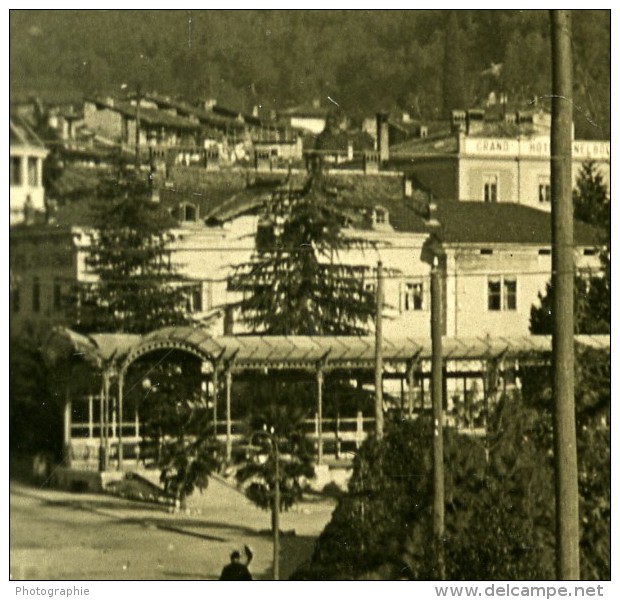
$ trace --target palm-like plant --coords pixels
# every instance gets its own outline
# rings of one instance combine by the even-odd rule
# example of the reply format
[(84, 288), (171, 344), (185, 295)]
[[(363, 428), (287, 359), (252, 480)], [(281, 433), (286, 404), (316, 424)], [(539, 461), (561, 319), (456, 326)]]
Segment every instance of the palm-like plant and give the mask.
[(244, 486), (247, 497), (261, 508), (272, 511), (272, 530), (275, 530), (275, 517), (276, 483), (279, 483), (279, 510), (288, 510), (303, 497), (304, 482), (314, 476), (313, 456), (304, 435), (303, 422), (305, 415), (302, 410), (284, 405), (273, 405), (267, 412), (250, 420), (250, 425), (254, 432), (251, 439), (257, 450), (236, 473), (237, 481)]

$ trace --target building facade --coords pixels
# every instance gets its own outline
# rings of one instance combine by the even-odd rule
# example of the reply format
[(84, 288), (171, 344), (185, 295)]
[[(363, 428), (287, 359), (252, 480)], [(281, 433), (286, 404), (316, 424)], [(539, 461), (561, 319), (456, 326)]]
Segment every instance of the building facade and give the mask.
[[(476, 122), (472, 115), (464, 114), (461, 122), (458, 115), (453, 115), (452, 131), (407, 142), (390, 148), (390, 161), (392, 166), (402, 168), (412, 175), (440, 201), (451, 200), (487, 202), (511, 202), (547, 211), (551, 210), (550, 165), (550, 132), (546, 120), (515, 115), (510, 120), (506, 115), (503, 121), (490, 123), (482, 121)], [(572, 179), (574, 184), (584, 163), (594, 162), (608, 188), (610, 183), (610, 142), (606, 140), (574, 140), (572, 150)]]
[(41, 214), (45, 212), (45, 193), (43, 183), (43, 161), (49, 153), (43, 143), (30, 127), (20, 117), (10, 118), (10, 167), (9, 171), (10, 189), (10, 226), (29, 221), (33, 221), (37, 212)]

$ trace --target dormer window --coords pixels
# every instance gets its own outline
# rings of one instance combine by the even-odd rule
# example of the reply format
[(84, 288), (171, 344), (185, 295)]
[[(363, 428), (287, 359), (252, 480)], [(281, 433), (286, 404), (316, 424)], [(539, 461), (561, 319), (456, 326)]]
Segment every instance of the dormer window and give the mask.
[(372, 221), (372, 226), (381, 228), (389, 226), (389, 211), (381, 206), (375, 206), (370, 213)]
[(179, 206), (179, 217), (180, 221), (187, 222), (196, 222), (198, 215), (197, 207), (193, 204), (189, 203), (184, 203)]

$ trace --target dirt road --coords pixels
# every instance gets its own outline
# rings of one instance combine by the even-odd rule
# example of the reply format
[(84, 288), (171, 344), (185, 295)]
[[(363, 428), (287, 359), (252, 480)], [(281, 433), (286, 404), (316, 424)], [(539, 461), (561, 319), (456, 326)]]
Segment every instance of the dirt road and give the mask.
[[(212, 480), (207, 491), (190, 499), (190, 514), (170, 514), (162, 507), (104, 495), (72, 493), (48, 489), (39, 489), (12, 481), (10, 488), (10, 566), (12, 579), (27, 580), (47, 579), (58, 580), (144, 580), (217, 579), (231, 551), (248, 543), (256, 553), (250, 569), (256, 579), (271, 579), (272, 550), (268, 512), (257, 509), (238, 492), (220, 481)], [(316, 538), (329, 520), (334, 507), (334, 501), (323, 500), (315, 502), (306, 502), (282, 516), (281, 529), (286, 532), (281, 539), (281, 575), (284, 580), (301, 563), (309, 558)]]

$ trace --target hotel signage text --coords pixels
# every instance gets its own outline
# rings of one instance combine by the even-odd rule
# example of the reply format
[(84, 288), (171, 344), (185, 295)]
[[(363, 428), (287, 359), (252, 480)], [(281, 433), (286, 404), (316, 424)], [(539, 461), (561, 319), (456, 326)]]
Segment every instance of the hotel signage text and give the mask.
[[(550, 157), (550, 142), (548, 137), (539, 137), (518, 140), (501, 138), (465, 138), (461, 140), (460, 149), (461, 154), (487, 156), (491, 155), (507, 157), (518, 156)], [(572, 145), (572, 156), (576, 159), (610, 160), (610, 141), (585, 141), (575, 140)]]

